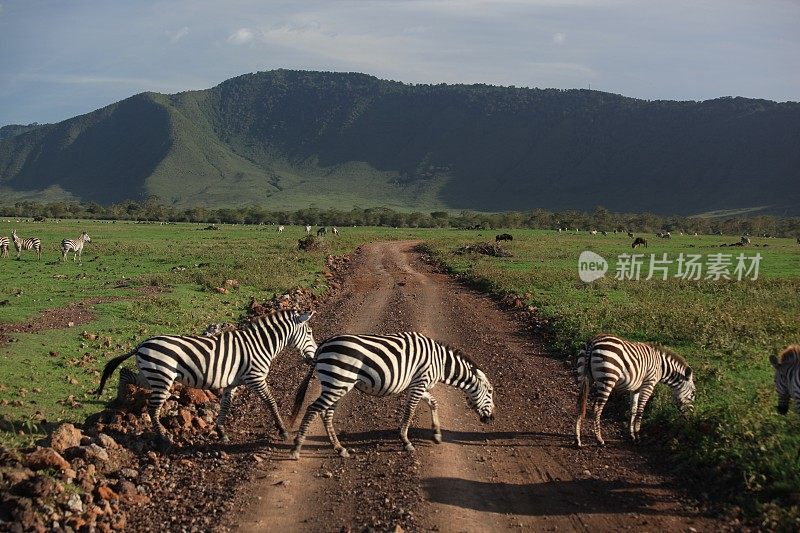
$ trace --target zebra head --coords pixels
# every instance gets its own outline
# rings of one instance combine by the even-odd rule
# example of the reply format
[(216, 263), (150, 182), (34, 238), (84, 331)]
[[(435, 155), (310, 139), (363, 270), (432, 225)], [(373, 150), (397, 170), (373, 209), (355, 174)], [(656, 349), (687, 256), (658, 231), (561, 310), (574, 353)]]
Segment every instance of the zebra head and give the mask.
[(293, 310), (291, 319), (295, 326), (290, 333), (288, 340), (288, 345), (299, 350), (303, 357), (304, 361), (310, 363), (313, 361), (317, 347), (313, 334), (312, 328), (308, 322), (315, 313), (314, 311), (299, 313)]
[(493, 421), (494, 417), (493, 387), (484, 373), (479, 368), (473, 368), (473, 374), (475, 381), (471, 387), (467, 389), (467, 402), (469, 406), (477, 412), (482, 423), (489, 423)]
[(778, 398), (777, 410), (779, 414), (786, 415), (789, 409), (790, 394), (789, 393), (788, 365), (782, 364), (775, 355), (770, 355), (770, 361), (774, 369), (774, 377), (775, 387)]
[(87, 232), (83, 231), (85, 232), (82, 232), (81, 237), (85, 242), (91, 242), (91, 239)]
[(680, 379), (676, 385), (672, 389), (674, 404), (684, 413), (691, 412), (693, 409), (693, 404), (695, 397), (696, 388), (693, 379), (693, 373), (691, 367), (687, 366), (683, 375), (683, 379)]

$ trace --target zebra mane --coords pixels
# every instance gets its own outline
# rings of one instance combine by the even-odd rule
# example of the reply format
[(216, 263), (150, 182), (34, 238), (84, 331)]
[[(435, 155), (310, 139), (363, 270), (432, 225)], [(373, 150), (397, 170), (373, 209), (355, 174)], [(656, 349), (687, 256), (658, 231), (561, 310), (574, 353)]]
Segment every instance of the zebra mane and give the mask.
[(780, 353), (779, 357), (778, 355), (779, 364), (800, 362), (800, 345), (794, 344), (795, 345), (790, 345)]
[(665, 356), (676, 361), (685, 368), (690, 366), (684, 357), (679, 354), (671, 349), (659, 344), (650, 344), (650, 346), (660, 352)]
[(451, 346), (447, 344), (443, 344), (446, 350), (453, 353), (453, 355), (461, 359), (466, 362), (470, 366), (470, 370), (472, 374), (476, 374), (476, 370), (481, 370), (477, 364), (474, 360), (459, 349)]

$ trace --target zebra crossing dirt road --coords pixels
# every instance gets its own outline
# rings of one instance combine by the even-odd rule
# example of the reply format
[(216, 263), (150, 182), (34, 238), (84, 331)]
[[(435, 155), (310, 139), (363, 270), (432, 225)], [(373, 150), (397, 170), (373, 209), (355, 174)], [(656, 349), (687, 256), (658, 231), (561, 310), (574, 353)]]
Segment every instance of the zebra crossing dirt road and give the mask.
[[(385, 242), (364, 246), (351, 262), (351, 269), (342, 290), (317, 313), (313, 325), (318, 341), (337, 333), (388, 333), (413, 329), (464, 350), (484, 369), (495, 387), (496, 417), (493, 426), (482, 425), (459, 391), (439, 383), (432, 391), (438, 400), (445, 443), (437, 445), (432, 442), (428, 406), (421, 404), (410, 436), (417, 449), (413, 455), (403, 451), (398, 434), (403, 397), (376, 398), (355, 392), (345, 396), (336, 412), (335, 424), (342, 443), (353, 451), (350, 460), (334, 454), (319, 419), (313, 424), (300, 461), (288, 460), (289, 443), (273, 445), (268, 452), (269, 466), (254, 481), (238, 490), (236, 510), (222, 522), (240, 531), (360, 531), (367, 526), (386, 530), (398, 524), (406, 530), (461, 531), (492, 531), (500, 529), (606, 531), (625, 529), (683, 531), (724, 529), (726, 524), (704, 516), (676, 487), (678, 482), (654, 470), (653, 462), (622, 440), (620, 430), (609, 427), (607, 447), (573, 448), (574, 386), (567, 366), (546, 354), (539, 338), (490, 299), (468, 289), (421, 261), (412, 242)], [(284, 411), (288, 411), (294, 391), (305, 369), (285, 357), (273, 369), (269, 380)], [(307, 402), (319, 392), (311, 386)], [(271, 427), (271, 421), (265, 417), (263, 427)]]

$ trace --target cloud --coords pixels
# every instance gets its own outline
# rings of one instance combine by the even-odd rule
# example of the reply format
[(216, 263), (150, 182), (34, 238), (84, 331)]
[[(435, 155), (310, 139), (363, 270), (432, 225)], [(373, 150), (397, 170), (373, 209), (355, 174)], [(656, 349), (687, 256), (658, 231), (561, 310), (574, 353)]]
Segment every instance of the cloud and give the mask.
[(236, 45), (243, 45), (249, 43), (253, 41), (255, 37), (255, 33), (251, 29), (247, 28), (240, 28), (229, 36), (226, 41)]
[(553, 39), (553, 43), (559, 45), (563, 44), (566, 40), (566, 34), (561, 32), (559, 32), (554, 34)]
[(186, 26), (174, 31), (166, 31), (165, 34), (169, 37), (170, 42), (174, 43), (177, 42), (188, 35), (190, 30), (187, 26)]

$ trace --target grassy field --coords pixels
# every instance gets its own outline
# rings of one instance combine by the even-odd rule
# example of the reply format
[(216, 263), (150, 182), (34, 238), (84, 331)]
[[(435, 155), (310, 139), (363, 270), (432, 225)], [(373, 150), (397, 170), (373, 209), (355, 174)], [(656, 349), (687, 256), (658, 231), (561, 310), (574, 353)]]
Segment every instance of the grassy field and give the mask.
[[(561, 234), (549, 231), (513, 230), (514, 241), (505, 245), (514, 257), (501, 258), (453, 253), (459, 245), (477, 241), (475, 232), (452, 232), (429, 239), (427, 244), (435, 256), (485, 290), (499, 294), (516, 293), (538, 309), (539, 315), (552, 321), (553, 345), (565, 358), (574, 355), (587, 337), (600, 332), (611, 332), (636, 340), (662, 343), (682, 353), (696, 370), (698, 390), (695, 415), (687, 422), (679, 417), (666, 390), (661, 390), (652, 401), (645, 419), (645, 432), (669, 447), (675, 468), (695, 480), (707, 480), (707, 491), (731, 499), (751, 512), (778, 513), (769, 502), (795, 506), (789, 515), (798, 516), (796, 506), (800, 495), (800, 418), (795, 412), (784, 418), (775, 413), (776, 400), (768, 356), (800, 340), (800, 248), (792, 239), (753, 239), (753, 243), (768, 247), (720, 248), (719, 244), (737, 242), (736, 236), (676, 236), (667, 241), (648, 235), (649, 248), (635, 250), (646, 255), (641, 278), (647, 277), (650, 253), (673, 260), (668, 279), (614, 280), (618, 254), (632, 252), (628, 235)], [(758, 279), (708, 280), (691, 281), (675, 278), (678, 254), (701, 254), (703, 264), (709, 254), (733, 254), (732, 274), (739, 254), (749, 257), (762, 254)], [(583, 250), (590, 250), (609, 260), (609, 273), (590, 284), (581, 282), (578, 275), (578, 257)]]
[[(235, 320), (251, 297), (264, 299), (298, 285), (324, 291), (323, 267), (325, 255), (347, 253), (366, 241), (420, 237), (435, 256), (488, 292), (519, 294), (551, 323), (551, 343), (557, 356), (570, 357), (591, 334), (607, 331), (638, 340), (663, 343), (685, 355), (696, 371), (699, 392), (694, 415), (687, 421), (678, 416), (662, 386), (648, 409), (643, 433), (670, 450), (670, 461), (691, 480), (709, 480), (707, 490), (752, 512), (780, 518), (786, 525), (797, 508), (781, 516), (773, 502), (788, 506), (800, 498), (800, 417), (795, 413), (778, 417), (768, 356), (800, 338), (800, 247), (791, 239), (753, 239), (754, 247), (721, 249), (718, 244), (738, 241), (738, 237), (677, 236), (668, 241), (649, 236), (650, 248), (635, 250), (645, 255), (641, 278), (647, 277), (650, 253), (670, 258), (669, 279), (614, 280), (619, 253), (632, 253), (627, 235), (608, 236), (513, 229), (514, 241), (503, 245), (514, 255), (506, 258), (454, 253), (458, 246), (488, 240), (503, 230), (482, 231), (345, 228), (339, 238), (327, 237), (329, 251), (308, 253), (296, 250), (303, 229), (291, 226), (281, 235), (269, 226), (221, 226), (218, 231), (204, 230), (205, 224), (148, 225), (120, 222), (114, 224), (73, 221), (38, 224), (11, 224), (0, 220), (0, 234), (9, 234), (14, 226), (22, 236), (36, 235), (43, 239), (44, 253), (41, 262), (29, 251), (19, 260), (0, 258), (0, 323), (26, 323), (44, 311), (88, 299), (95, 318), (89, 323), (10, 335), (14, 342), (0, 344), (0, 415), (6, 421), (0, 442), (29, 442), (41, 433), (40, 421), (77, 421), (102, 406), (88, 394), (98, 384), (98, 372), (106, 360), (151, 335), (176, 332), (201, 332), (208, 323)], [(701, 254), (704, 267), (709, 254), (732, 254), (732, 274), (739, 254), (761, 255), (758, 280), (696, 280), (675, 279), (680, 254)], [(588, 249), (609, 260), (606, 276), (588, 285), (578, 279), (578, 256)], [(80, 264), (61, 263), (57, 245), (63, 237), (77, 237), (84, 228), (92, 237)], [(222, 295), (214, 290), (227, 279), (239, 280), (241, 288)], [(84, 330), (98, 338), (86, 339)]]
[[(298, 252), (297, 242), (304, 234), (302, 228), (289, 226), (281, 235), (271, 226), (219, 226), (220, 230), (203, 230), (205, 224), (179, 224), (171, 225), (66, 221), (60, 223), (14, 224), (0, 220), (0, 235), (9, 235), (14, 227), (20, 236), (38, 236), (43, 242), (43, 258), (38, 262), (33, 252), (24, 252), (18, 262), (12, 246), (10, 258), (0, 258), (0, 324), (38, 322), (42, 310), (60, 308), (77, 301), (88, 301), (87, 308), (96, 316), (91, 322), (68, 327), (69, 313), (62, 317), (54, 329), (8, 335), (14, 342), (0, 342), (0, 416), (4, 421), (0, 442), (29, 442), (41, 434), (41, 421), (79, 421), (102, 406), (89, 393), (99, 383), (99, 372), (107, 360), (154, 334), (202, 332), (209, 323), (233, 321), (241, 315), (250, 298), (267, 299), (297, 285), (324, 291), (323, 265), (326, 254), (346, 254), (369, 240), (408, 237), (404, 230), (343, 228), (340, 237), (326, 237), (327, 251)], [(84, 249), (82, 264), (60, 261), (59, 243), (64, 237), (76, 238), (85, 229), (93, 239)], [(239, 280), (240, 288), (224, 295), (215, 291), (227, 279)]]

